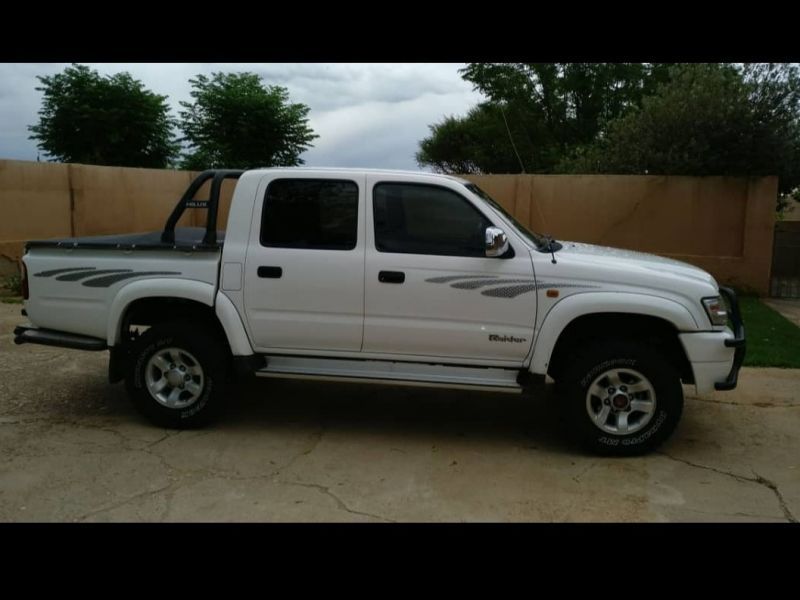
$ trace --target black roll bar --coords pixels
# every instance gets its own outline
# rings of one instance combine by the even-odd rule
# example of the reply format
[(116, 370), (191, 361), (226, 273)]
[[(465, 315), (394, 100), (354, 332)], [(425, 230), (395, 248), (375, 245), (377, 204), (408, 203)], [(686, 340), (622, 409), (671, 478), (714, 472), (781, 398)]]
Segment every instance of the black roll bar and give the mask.
[[(201, 172), (191, 183), (169, 216), (161, 236), (161, 243), (175, 243), (175, 228), (178, 221), (188, 207), (195, 208), (204, 208), (208, 210), (205, 235), (202, 244), (213, 245), (217, 243), (217, 233), (216, 229), (220, 190), (224, 179), (237, 179), (243, 174), (245, 170), (221, 169), (214, 169)], [(194, 196), (203, 184), (210, 179), (212, 179), (209, 200), (193, 200)]]

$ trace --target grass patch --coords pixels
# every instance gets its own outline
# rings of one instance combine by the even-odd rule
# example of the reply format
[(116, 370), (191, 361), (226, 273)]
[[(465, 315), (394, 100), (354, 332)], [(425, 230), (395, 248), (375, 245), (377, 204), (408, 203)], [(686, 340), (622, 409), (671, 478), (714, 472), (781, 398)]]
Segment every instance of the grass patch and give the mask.
[(23, 299), (20, 297), (2, 297), (4, 298), (0, 298), (0, 302), (4, 303), (5, 304), (23, 304)]
[(748, 366), (794, 368), (800, 368), (800, 328), (771, 308), (762, 303), (758, 298), (745, 296), (738, 298), (744, 322), (747, 342), (747, 347), (744, 365)]
[(2, 278), (2, 281), (0, 281), (0, 288), (4, 288), (7, 292), (14, 296), (18, 296), (22, 294), (22, 283), (21, 276), (17, 274), (11, 275)]

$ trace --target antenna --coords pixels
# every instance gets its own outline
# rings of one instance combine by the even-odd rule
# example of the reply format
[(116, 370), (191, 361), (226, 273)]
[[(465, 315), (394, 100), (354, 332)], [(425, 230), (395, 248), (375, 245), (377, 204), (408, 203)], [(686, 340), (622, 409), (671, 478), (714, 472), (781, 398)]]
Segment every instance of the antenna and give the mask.
[(498, 104), (502, 115), (509, 138), (511, 144), (515, 154), (519, 162), (522, 174), (525, 174), (524, 166), (513, 140), (508, 124), (502, 104)]

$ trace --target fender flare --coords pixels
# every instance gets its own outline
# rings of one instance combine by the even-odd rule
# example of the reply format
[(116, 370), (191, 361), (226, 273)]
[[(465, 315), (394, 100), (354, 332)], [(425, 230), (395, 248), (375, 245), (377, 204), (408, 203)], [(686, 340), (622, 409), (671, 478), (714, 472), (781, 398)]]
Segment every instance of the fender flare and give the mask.
[(532, 350), (532, 358), (529, 370), (535, 374), (546, 374), (553, 351), (562, 332), (574, 320), (579, 317), (597, 313), (627, 313), (658, 317), (667, 321), (674, 325), (678, 331), (690, 331), (697, 330), (698, 326), (691, 312), (683, 305), (673, 300), (657, 296), (637, 293), (619, 292), (588, 292), (572, 295), (556, 303), (546, 315), (536, 335)]
[(211, 307), (214, 303), (215, 286), (207, 283), (187, 279), (165, 278), (154, 278), (134, 281), (121, 288), (114, 297), (109, 310), (107, 328), (107, 345), (111, 347), (115, 346), (120, 336), (121, 322), (123, 316), (131, 303), (142, 298), (155, 297), (164, 297), (179, 298), (196, 301)]
[(220, 290), (216, 293), (215, 313), (224, 330), (233, 355), (236, 356), (249, 356), (255, 353), (248, 337), (241, 318), (233, 302)]

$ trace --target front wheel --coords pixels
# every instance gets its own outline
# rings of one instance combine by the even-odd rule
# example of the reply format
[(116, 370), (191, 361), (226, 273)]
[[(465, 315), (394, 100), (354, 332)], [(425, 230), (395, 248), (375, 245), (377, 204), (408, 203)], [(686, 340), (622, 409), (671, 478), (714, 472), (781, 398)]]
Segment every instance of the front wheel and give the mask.
[(595, 453), (606, 455), (626, 456), (642, 454), (651, 451), (667, 439), (679, 422), (683, 407), (683, 392), (679, 375), (673, 366), (650, 346), (636, 342), (593, 343), (578, 353), (561, 374), (559, 385), (559, 401), (564, 403), (570, 431), (584, 447)]
[(224, 400), (223, 391), (226, 375), (226, 360), (215, 337), (187, 324), (154, 325), (138, 339), (131, 353), (126, 381), (126, 386), (132, 401), (137, 410), (152, 422), (162, 427), (175, 428), (190, 428), (205, 425), (220, 414)]

